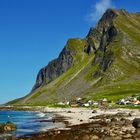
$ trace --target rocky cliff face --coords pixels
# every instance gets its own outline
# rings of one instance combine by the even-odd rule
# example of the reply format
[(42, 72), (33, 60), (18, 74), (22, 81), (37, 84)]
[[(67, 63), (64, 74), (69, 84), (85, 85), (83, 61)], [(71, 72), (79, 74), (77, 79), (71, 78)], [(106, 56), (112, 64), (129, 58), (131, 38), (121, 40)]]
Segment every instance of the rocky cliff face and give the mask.
[(55, 59), (52, 61), (45, 67), (40, 70), (37, 76), (36, 82), (33, 88), (33, 90), (34, 90), (52, 81), (57, 78), (57, 77), (61, 75), (69, 69), (73, 64), (73, 60), (72, 53), (69, 49), (65, 47), (62, 51), (57, 59)]
[[(83, 53), (87, 53), (86, 51), (84, 52), (84, 48), (85, 50), (87, 45), (85, 40), (80, 39), (76, 38), (78, 39), (69, 39), (66, 45), (59, 55), (58, 58), (53, 60), (54, 61), (49, 62), (49, 64), (40, 70), (37, 76), (36, 82), (33, 88), (33, 91), (41, 86), (42, 86), (49, 83), (64, 73), (76, 63), (76, 61), (80, 61), (78, 60), (76, 60), (79, 53), (80, 53), (81, 56), (80, 50), (82, 48)], [(78, 44), (81, 48), (79, 49), (78, 48)], [(77, 58), (80, 59), (80, 57)]]
[(106, 71), (109, 66), (110, 66), (113, 61), (114, 57), (113, 56), (113, 50), (112, 52), (111, 47), (109, 51), (107, 51), (109, 44), (114, 41), (114, 40), (117, 35), (117, 29), (113, 23), (113, 18), (114, 20), (117, 16), (117, 15), (114, 10), (110, 9), (108, 9), (101, 19), (97, 25), (96, 29), (100, 34), (100, 41), (99, 46), (96, 50), (96, 52), (94, 60), (94, 65), (99, 65), (97, 70), (92, 74), (95, 76), (100, 75), (102, 71)]
[(78, 97), (84, 97), (90, 99), (98, 99), (104, 97), (115, 100), (124, 95), (128, 95), (135, 94), (140, 91), (139, 85), (140, 83), (140, 18), (140, 13), (128, 13), (127, 11), (123, 10), (108, 9), (104, 14), (97, 24), (95, 28), (91, 28), (87, 36), (83, 39), (69, 39), (67, 43), (57, 59), (50, 62), (46, 67), (42, 68), (38, 74), (36, 82), (31, 93), (25, 97), (20, 100), (15, 101), (10, 103), (25, 104), (32, 104), (45, 105), (49, 103), (55, 103), (61, 101), (67, 101), (76, 99)]

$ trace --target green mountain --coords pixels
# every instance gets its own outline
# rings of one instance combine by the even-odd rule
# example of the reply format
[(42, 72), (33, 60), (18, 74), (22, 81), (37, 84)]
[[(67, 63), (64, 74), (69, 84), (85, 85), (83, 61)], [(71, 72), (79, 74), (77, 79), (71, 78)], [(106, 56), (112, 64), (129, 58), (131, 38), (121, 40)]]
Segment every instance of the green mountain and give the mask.
[(136, 94), (140, 92), (140, 13), (130, 13), (124, 10), (108, 9), (104, 14), (97, 24), (95, 28), (91, 28), (88, 34), (84, 39), (75, 38), (67, 40), (67, 43), (57, 59), (55, 59), (46, 66), (40, 70), (37, 76), (36, 82), (30, 94), (20, 99), (15, 100), (10, 102), (12, 104), (45, 105), (51, 103), (56, 103), (62, 101), (70, 101), (80, 97), (91, 99), (97, 99), (105, 97), (110, 100), (116, 100), (123, 97)]

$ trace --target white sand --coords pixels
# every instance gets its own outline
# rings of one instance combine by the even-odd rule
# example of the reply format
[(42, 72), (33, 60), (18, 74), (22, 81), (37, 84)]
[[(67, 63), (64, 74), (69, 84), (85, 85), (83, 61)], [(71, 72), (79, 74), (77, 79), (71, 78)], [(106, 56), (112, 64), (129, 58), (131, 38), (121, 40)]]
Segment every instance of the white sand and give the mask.
[[(60, 115), (67, 118), (67, 120), (71, 125), (75, 125), (84, 123), (88, 123), (94, 120), (90, 119), (88, 119), (94, 116), (106, 114), (111, 114), (124, 113), (122, 112), (127, 113), (131, 113), (132, 116), (128, 117), (128, 119), (133, 120), (135, 118), (139, 118), (140, 116), (140, 111), (137, 109), (110, 109), (106, 111), (104, 111), (99, 109), (95, 109), (79, 108), (47, 108), (49, 107), (41, 108), (40, 106), (39, 110), (45, 112), (52, 112), (56, 114)], [(93, 110), (95, 110), (98, 112), (96, 113), (92, 113)], [(72, 113), (67, 113), (70, 111)]]

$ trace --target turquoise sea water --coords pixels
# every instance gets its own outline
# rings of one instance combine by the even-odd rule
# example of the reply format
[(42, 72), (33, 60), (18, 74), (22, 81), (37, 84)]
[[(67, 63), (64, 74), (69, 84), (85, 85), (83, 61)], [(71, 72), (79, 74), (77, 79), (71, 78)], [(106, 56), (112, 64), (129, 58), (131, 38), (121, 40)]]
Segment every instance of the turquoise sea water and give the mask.
[[(64, 125), (61, 123), (54, 123), (51, 121), (54, 116), (54, 114), (48, 113), (33, 112), (27, 111), (0, 111), (0, 123), (7, 123), (5, 122), (10, 121), (16, 124), (17, 125), (17, 129), (16, 131), (10, 132), (12, 134), (16, 136), (26, 135), (35, 133), (43, 131), (47, 131), (49, 129), (58, 127), (62, 127)], [(48, 121), (49, 119), (49, 123)]]

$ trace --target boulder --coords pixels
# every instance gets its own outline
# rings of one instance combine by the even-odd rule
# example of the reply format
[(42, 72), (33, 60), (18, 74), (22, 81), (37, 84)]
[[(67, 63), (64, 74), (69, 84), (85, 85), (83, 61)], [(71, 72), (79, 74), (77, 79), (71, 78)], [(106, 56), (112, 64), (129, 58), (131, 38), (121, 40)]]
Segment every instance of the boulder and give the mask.
[(90, 138), (88, 134), (83, 135), (80, 139), (83, 140), (90, 140)]
[(99, 137), (97, 135), (93, 135), (91, 138), (91, 140), (99, 140)]
[(97, 113), (97, 110), (93, 110), (92, 113)]
[(8, 123), (0, 124), (0, 132), (2, 133), (3, 132), (12, 131), (16, 130), (16, 125), (15, 124), (11, 122), (6, 122)]
[(132, 124), (136, 129), (139, 128), (140, 128), (140, 118), (135, 118), (132, 123)]

